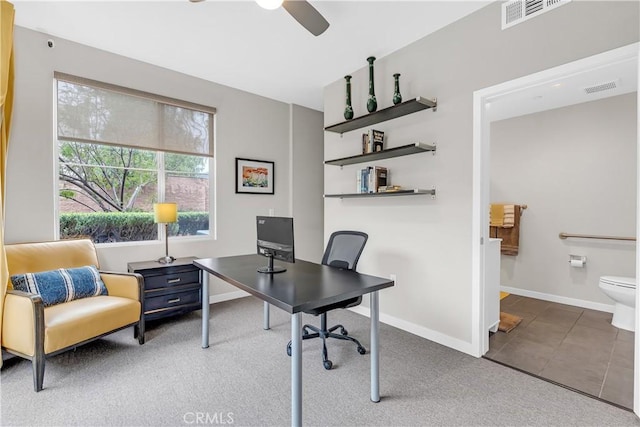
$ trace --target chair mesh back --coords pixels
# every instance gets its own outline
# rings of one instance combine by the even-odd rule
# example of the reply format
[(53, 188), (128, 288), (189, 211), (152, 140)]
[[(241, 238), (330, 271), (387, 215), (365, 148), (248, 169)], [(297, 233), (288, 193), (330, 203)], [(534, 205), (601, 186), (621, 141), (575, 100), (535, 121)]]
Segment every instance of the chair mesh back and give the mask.
[(366, 233), (354, 231), (337, 231), (331, 235), (322, 260), (322, 264), (352, 270), (356, 269), (357, 263), (367, 241), (368, 237)]

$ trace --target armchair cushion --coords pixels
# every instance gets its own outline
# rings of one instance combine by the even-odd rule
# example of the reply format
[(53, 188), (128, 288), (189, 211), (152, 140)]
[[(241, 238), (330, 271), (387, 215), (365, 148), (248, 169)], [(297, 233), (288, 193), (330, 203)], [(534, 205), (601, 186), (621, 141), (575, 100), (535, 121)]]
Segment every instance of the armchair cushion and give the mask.
[(108, 295), (107, 289), (104, 284), (96, 267), (94, 266), (86, 266), (84, 267), (72, 268), (66, 269), (62, 268), (43, 272), (18, 274), (11, 277), (11, 281), (14, 289), (26, 292), (40, 295), (45, 307), (84, 298), (102, 295)]

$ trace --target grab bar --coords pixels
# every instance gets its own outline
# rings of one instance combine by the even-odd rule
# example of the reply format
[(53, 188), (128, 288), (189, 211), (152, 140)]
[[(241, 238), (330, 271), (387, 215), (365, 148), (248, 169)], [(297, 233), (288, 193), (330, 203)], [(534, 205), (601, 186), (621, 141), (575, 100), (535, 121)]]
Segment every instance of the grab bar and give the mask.
[(577, 234), (573, 234), (561, 232), (559, 235), (559, 239), (575, 238), (598, 239), (611, 240), (632, 241), (636, 241), (636, 237), (627, 237), (607, 236), (589, 235)]

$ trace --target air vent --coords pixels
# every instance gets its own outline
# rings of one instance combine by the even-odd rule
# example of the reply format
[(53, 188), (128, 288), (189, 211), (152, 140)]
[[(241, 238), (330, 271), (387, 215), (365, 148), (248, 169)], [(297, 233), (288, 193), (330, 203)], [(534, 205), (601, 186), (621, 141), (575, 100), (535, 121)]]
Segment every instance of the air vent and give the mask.
[(619, 85), (619, 79), (615, 80), (599, 84), (584, 88), (585, 93), (587, 94), (591, 94), (608, 90), (612, 90), (617, 88)]
[(523, 22), (529, 19), (540, 15), (553, 9), (568, 3), (572, 0), (512, 0), (502, 3), (502, 28), (503, 30)]

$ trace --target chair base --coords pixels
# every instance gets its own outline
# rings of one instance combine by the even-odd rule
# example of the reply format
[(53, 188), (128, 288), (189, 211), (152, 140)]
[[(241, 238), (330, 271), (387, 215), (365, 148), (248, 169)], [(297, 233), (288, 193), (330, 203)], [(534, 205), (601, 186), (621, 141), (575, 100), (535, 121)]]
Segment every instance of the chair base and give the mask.
[[(321, 338), (323, 342), (323, 348), (322, 353), (324, 369), (330, 370), (333, 365), (332, 361), (328, 359), (328, 354), (326, 344), (326, 338), (332, 338), (354, 342), (357, 346), (357, 351), (362, 355), (366, 354), (366, 349), (358, 340), (348, 335), (347, 330), (341, 325), (336, 325), (327, 330), (326, 326), (326, 314), (321, 314), (321, 328), (312, 325), (306, 324), (302, 327), (303, 333), (302, 340), (317, 338)], [(291, 357), (291, 341), (288, 342), (287, 349), (287, 354)], [(340, 334), (333, 332), (340, 328)]]

